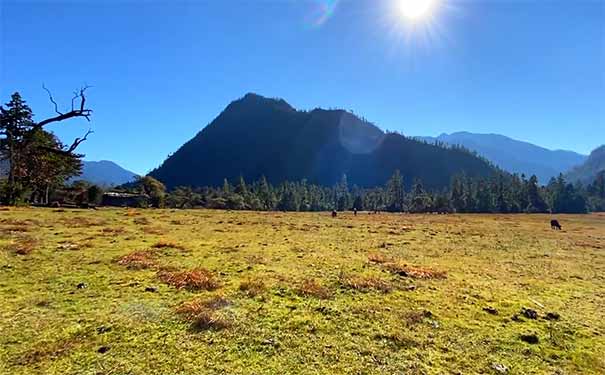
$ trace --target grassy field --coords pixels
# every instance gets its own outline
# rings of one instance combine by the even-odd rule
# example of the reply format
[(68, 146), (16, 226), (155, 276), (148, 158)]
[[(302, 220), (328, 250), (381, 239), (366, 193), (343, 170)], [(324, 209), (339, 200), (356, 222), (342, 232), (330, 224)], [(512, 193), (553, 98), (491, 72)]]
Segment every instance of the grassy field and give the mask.
[(102, 209), (97, 211), (18, 208), (0, 210), (0, 374), (501, 374), (605, 374), (605, 214), (559, 216), (563, 231), (550, 230), (548, 215), (466, 215), (340, 214), (335, 220), (327, 213), (265, 213), (245, 212)]

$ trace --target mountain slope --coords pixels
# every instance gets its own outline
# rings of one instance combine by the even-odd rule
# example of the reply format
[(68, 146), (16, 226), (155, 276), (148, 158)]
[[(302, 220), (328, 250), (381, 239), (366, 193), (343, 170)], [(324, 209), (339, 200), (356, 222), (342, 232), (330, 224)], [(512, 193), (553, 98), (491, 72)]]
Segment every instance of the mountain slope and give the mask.
[(496, 170), (488, 163), (467, 152), (428, 145), (396, 134), (385, 134), (379, 128), (343, 110), (327, 110), (297, 111), (282, 99), (270, 99), (254, 94), (248, 95), (229, 104), (220, 115), (150, 174), (163, 182), (170, 188), (180, 185), (195, 186), (222, 185), (224, 177), (232, 181), (241, 176), (250, 182), (264, 176), (272, 183), (305, 179), (311, 182), (330, 186), (339, 181), (343, 174), (347, 174), (349, 183), (364, 186), (382, 185), (396, 169), (400, 169), (409, 187), (414, 177), (420, 177), (428, 187), (439, 188), (448, 185), (453, 175), (463, 171), (470, 175), (488, 175)]
[(585, 184), (593, 183), (598, 173), (605, 170), (605, 145), (602, 145), (591, 152), (587, 160), (583, 164), (576, 167), (571, 170), (566, 174), (566, 178), (570, 181), (575, 182), (579, 181)]
[(470, 150), (475, 151), (498, 166), (510, 172), (530, 176), (535, 174), (542, 183), (546, 183), (549, 179), (567, 171), (573, 167), (583, 163), (588, 157), (571, 151), (559, 150), (551, 150), (528, 143), (496, 134), (480, 134), (465, 132), (457, 132), (450, 134), (442, 134), (437, 137), (414, 137), (430, 143), (437, 141), (453, 145), (461, 145)]
[(107, 186), (111, 186), (120, 185), (135, 180), (138, 175), (123, 168), (112, 161), (103, 160), (101, 161), (83, 161), (82, 174), (72, 179), (72, 181), (79, 180), (84, 180), (98, 185)]

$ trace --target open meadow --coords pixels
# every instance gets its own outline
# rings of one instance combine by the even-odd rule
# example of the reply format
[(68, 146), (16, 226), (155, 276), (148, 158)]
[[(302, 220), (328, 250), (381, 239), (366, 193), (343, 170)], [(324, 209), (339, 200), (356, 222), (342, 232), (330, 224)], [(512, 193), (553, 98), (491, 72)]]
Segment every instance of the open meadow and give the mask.
[(28, 208), (0, 208), (0, 374), (457, 374), (604, 374), (605, 370), (605, 214), (558, 215), (563, 231), (550, 230), (549, 215), (431, 215), (343, 213), (332, 219), (329, 213), (296, 213), (195, 210), (119, 209), (80, 210)]

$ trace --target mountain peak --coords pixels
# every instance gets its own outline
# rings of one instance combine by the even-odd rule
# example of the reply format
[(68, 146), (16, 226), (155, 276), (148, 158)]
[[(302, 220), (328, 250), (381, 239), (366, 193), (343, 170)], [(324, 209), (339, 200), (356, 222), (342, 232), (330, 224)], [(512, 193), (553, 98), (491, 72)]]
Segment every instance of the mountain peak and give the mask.
[(295, 111), (293, 107), (282, 98), (269, 98), (252, 92), (248, 92), (250, 93), (245, 94), (242, 98), (235, 101), (230, 104), (242, 104), (248, 106), (271, 106), (282, 110)]

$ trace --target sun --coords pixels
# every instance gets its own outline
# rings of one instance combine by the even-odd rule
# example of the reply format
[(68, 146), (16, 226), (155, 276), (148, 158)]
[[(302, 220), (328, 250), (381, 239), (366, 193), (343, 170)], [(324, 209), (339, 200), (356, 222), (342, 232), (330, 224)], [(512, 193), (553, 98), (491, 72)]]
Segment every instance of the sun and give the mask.
[(434, 9), (438, 0), (398, 0), (399, 4), (398, 5), (400, 11), (403, 16), (407, 19), (414, 22), (419, 21), (428, 17)]

